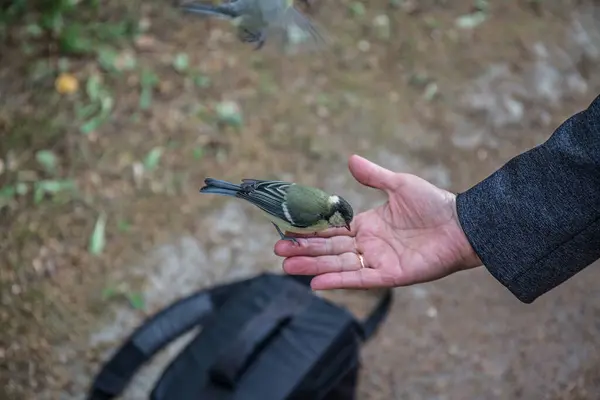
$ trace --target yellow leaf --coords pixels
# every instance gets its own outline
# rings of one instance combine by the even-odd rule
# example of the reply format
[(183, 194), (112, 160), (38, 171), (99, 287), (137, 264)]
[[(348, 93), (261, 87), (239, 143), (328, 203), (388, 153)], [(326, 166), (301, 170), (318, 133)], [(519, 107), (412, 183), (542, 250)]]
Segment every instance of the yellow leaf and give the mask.
[(79, 84), (77, 78), (72, 75), (68, 73), (62, 73), (55, 79), (55, 88), (58, 93), (63, 94), (70, 94), (75, 92), (78, 90)]

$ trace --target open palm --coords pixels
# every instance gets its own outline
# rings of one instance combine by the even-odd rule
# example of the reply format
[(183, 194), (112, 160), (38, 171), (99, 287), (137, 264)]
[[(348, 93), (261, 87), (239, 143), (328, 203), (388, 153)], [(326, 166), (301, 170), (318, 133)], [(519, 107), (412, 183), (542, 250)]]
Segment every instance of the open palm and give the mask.
[[(275, 247), (275, 254), (284, 257), (284, 269), (288, 274), (307, 275), (316, 275), (311, 284), (314, 289), (394, 287), (435, 280), (460, 270), (477, 266), (481, 263), (467, 241), (456, 216), (455, 195), (439, 188), (416, 176), (389, 171), (358, 156), (352, 156), (349, 164), (351, 172), (361, 184), (385, 191), (389, 200), (380, 206), (357, 215), (353, 220), (351, 233), (344, 229), (330, 229), (314, 237), (299, 238), (299, 246), (289, 241), (279, 241)], [(361, 264), (357, 252), (363, 255), (365, 268)]]

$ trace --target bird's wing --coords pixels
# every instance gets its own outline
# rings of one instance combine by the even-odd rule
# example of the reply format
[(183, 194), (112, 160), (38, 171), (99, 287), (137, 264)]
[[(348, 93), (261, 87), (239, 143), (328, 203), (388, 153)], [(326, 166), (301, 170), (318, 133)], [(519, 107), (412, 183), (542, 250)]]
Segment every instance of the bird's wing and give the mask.
[(238, 12), (228, 3), (216, 6), (210, 4), (196, 3), (184, 3), (179, 7), (184, 11), (190, 13), (227, 19), (235, 18), (239, 16)]
[(286, 199), (286, 195), (288, 188), (293, 184), (288, 182), (244, 179), (242, 185), (242, 189), (238, 192), (237, 197), (244, 199), (268, 213), (293, 225), (294, 221), (290, 218), (287, 210), (284, 206)]
[(258, 0), (236, 0), (225, 4), (229, 7), (239, 16), (245, 16), (243, 15), (257, 17), (261, 15)]
[(285, 33), (286, 44), (296, 48), (298, 50), (307, 51), (320, 50), (329, 45), (329, 39), (325, 33), (324, 28), (317, 25), (318, 24), (293, 6), (290, 6), (283, 12), (279, 21), (275, 24), (279, 29), (283, 29)]
[(299, 226), (312, 226), (328, 218), (323, 214), (327, 214), (331, 207), (328, 200), (330, 196), (321, 190), (316, 188), (299, 185), (294, 185), (288, 189), (287, 194), (288, 194), (286, 203), (287, 209), (293, 218), (295, 224)]

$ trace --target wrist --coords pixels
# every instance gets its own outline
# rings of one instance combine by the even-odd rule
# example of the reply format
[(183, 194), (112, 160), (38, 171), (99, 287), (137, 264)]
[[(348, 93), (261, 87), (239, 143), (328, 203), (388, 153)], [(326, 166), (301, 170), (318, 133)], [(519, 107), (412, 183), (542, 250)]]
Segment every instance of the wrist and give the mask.
[(481, 266), (483, 264), (477, 253), (475, 251), (461, 225), (456, 204), (456, 195), (453, 193), (452, 200), (452, 207), (453, 213), (452, 217), (455, 228), (455, 236), (454, 234), (455, 243), (459, 259), (457, 266), (458, 270), (466, 270)]

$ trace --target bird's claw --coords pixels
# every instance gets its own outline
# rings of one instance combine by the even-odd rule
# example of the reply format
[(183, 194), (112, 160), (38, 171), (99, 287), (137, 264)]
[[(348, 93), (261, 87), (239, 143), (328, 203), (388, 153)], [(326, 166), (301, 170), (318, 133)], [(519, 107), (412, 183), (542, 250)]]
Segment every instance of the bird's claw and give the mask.
[(300, 244), (296, 238), (289, 236), (285, 235), (275, 223), (272, 223), (275, 227), (280, 236), (281, 240), (285, 240), (290, 241), (298, 245), (300, 245)]
[(295, 244), (297, 245), (301, 245), (300, 244), (296, 238), (289, 236), (285, 235), (280, 239), (290, 241)]
[(259, 39), (257, 40), (257, 44), (254, 50), (257, 51), (261, 49), (264, 45), (266, 40), (265, 35), (264, 33), (261, 33)]
[(260, 50), (264, 46), (266, 39), (266, 35), (264, 31), (259, 32), (257, 33), (249, 30), (245, 28), (243, 28), (239, 31), (238, 36), (241, 41), (245, 43), (256, 43), (254, 50)]

